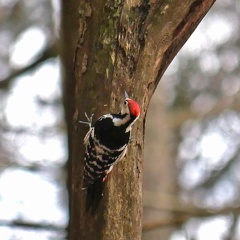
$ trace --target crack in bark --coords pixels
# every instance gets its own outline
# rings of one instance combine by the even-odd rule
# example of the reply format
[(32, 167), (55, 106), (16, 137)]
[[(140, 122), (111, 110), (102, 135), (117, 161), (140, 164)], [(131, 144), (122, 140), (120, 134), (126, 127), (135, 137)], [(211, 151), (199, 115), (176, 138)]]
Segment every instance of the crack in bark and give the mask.
[(132, 6), (129, 10), (129, 14), (126, 14), (128, 19), (129, 24), (125, 25), (125, 19), (120, 19), (119, 28), (118, 40), (118, 44), (116, 56), (117, 56), (116, 62), (114, 67), (117, 67), (116, 73), (121, 72), (122, 69), (125, 69), (124, 76), (121, 76), (122, 79), (132, 79), (135, 72), (138, 60), (140, 53), (143, 48), (145, 43), (144, 40), (139, 38), (140, 34), (142, 31), (143, 24), (148, 15), (150, 9), (149, 0), (143, 0), (141, 4), (136, 6)]
[(187, 14), (186, 15), (179, 24), (176, 28), (173, 33), (173, 39), (179, 35), (184, 29), (184, 27), (185, 27), (187, 23), (191, 22), (191, 19), (194, 14), (197, 10), (197, 8), (199, 8), (203, 3), (203, 1), (201, 0), (196, 0), (198, 1), (194, 1), (192, 5), (191, 5)]
[(146, 34), (147, 28), (149, 25), (152, 19), (158, 11), (161, 8), (165, 1), (163, 0), (164, 1), (159, 1), (155, 2), (152, 6), (149, 4), (149, 1), (145, 1), (143, 2), (148, 2), (149, 7), (148, 12), (148, 14), (144, 17), (146, 18), (141, 20), (143, 20), (143, 24), (140, 30), (142, 30), (139, 33), (139, 39), (140, 41), (144, 41), (144, 38)]

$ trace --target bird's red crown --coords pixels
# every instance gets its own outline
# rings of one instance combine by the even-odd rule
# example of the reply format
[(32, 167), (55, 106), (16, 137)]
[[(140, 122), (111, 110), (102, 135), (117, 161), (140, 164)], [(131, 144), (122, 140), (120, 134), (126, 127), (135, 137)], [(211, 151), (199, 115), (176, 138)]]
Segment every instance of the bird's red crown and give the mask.
[(135, 117), (139, 117), (140, 113), (140, 108), (139, 104), (135, 101), (131, 99), (127, 99), (128, 105), (129, 110), (131, 115)]

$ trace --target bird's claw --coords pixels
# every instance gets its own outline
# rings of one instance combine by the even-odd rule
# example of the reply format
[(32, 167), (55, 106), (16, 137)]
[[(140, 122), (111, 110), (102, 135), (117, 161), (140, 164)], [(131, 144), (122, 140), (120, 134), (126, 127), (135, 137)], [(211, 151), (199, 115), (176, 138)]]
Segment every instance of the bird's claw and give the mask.
[(87, 121), (83, 121), (79, 120), (78, 122), (89, 126), (90, 129), (92, 126), (92, 119), (94, 115), (93, 113), (91, 116), (92, 117), (88, 117), (87, 113), (85, 111), (85, 116), (87, 119)]

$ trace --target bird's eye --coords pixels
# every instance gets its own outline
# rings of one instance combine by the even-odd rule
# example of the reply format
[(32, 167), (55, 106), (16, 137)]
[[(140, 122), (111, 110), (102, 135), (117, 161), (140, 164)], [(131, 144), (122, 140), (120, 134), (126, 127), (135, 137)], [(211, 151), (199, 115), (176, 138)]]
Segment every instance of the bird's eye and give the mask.
[(127, 105), (128, 103), (126, 99), (124, 102), (124, 105)]

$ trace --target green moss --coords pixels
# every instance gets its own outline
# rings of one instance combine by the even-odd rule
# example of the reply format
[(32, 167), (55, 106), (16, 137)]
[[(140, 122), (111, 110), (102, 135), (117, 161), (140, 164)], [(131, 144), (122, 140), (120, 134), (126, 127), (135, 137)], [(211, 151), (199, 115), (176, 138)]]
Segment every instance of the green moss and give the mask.
[(162, 9), (161, 14), (165, 14), (168, 8), (169, 8), (169, 4), (166, 4), (168, 5), (164, 5), (166, 6)]
[[(115, 63), (116, 42), (118, 35), (118, 27), (120, 19), (120, 17), (122, 9), (122, 2), (121, 0), (111, 1), (109, 0), (105, 5), (103, 13), (102, 13), (104, 17), (103, 18), (102, 22), (100, 24), (99, 29), (98, 46), (97, 53), (95, 56), (97, 69), (95, 70), (99, 73), (104, 73), (104, 74), (108, 73), (108, 77), (111, 72)], [(108, 71), (106, 71), (106, 66), (108, 69)]]

